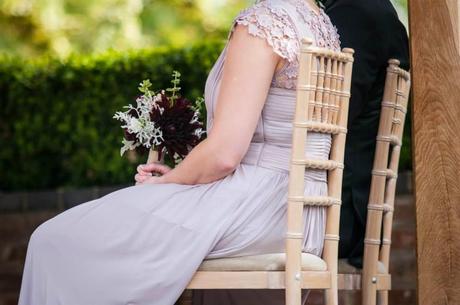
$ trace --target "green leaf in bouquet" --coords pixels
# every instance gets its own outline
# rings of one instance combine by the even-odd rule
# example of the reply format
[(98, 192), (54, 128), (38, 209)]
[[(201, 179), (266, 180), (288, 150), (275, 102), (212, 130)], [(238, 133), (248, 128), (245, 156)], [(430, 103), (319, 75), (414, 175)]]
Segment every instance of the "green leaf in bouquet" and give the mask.
[(150, 88), (152, 85), (151, 81), (148, 79), (146, 79), (141, 82), (138, 88), (140, 92), (144, 93), (145, 94), (152, 94), (152, 90), (151, 92)]
[(126, 151), (133, 150), (141, 145), (139, 144), (141, 143), (136, 143), (133, 141), (125, 140), (127, 139), (123, 138), (122, 143), (123, 145), (120, 150), (120, 156), (123, 156)]
[(173, 83), (173, 88), (167, 88), (166, 91), (172, 93), (171, 98), (171, 103), (173, 104), (177, 98), (177, 94), (181, 89), (181, 87), (179, 87), (180, 81), (180, 76), (181, 76), (180, 72), (176, 71), (173, 71), (172, 75), (173, 79), (171, 81), (172, 85)]
[(193, 106), (192, 107), (193, 110), (199, 112), (201, 114), (202, 114), (205, 106), (205, 99), (202, 97), (198, 97), (195, 102)]

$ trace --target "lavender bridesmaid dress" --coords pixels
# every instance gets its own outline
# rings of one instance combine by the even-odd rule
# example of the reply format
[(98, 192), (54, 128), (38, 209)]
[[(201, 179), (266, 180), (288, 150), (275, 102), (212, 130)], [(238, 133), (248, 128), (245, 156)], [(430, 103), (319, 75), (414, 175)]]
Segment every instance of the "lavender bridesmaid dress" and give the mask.
[[(19, 305), (172, 305), (182, 293), (203, 259), (279, 252), (284, 250), (284, 240), (286, 228), (286, 206), (291, 138), (291, 125), (295, 102), (295, 89), (300, 37), (310, 37), (317, 45), (335, 49), (339, 48), (338, 35), (326, 15), (314, 13), (304, 0), (264, 0), (242, 12), (233, 23), (246, 26), (250, 34), (266, 40), (276, 53), (287, 60), (285, 67), (275, 74), (271, 87), (249, 150), (233, 174), (212, 183), (192, 185), (172, 184), (141, 185), (126, 188), (68, 210), (40, 225), (31, 236), (26, 259)], [(305, 207), (304, 251), (321, 255), (325, 228), (325, 211), (323, 207)], [(199, 304), (247, 304), (256, 294), (238, 291), (212, 291), (196, 293), (195, 302)], [(205, 90), (206, 105), (208, 113), (208, 129), (212, 128), (213, 118), (226, 52), (225, 48), (209, 75)], [(327, 160), (331, 141), (330, 136), (312, 133), (308, 136), (307, 151), (310, 157)], [(306, 172), (305, 195), (323, 195), (327, 193), (326, 172), (317, 170)], [(259, 300), (271, 294), (260, 291)], [(271, 297), (271, 304), (283, 304), (282, 297), (278, 303)]]

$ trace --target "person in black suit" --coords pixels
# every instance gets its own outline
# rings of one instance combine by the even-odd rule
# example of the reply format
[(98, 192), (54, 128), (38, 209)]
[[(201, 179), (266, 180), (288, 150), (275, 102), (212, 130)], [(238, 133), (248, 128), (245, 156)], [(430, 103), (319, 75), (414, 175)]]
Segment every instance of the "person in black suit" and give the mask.
[(349, 264), (362, 269), (362, 261), (368, 198), (370, 190), (371, 175), (379, 121), (380, 109), (384, 88), (386, 71), (388, 60), (394, 58), (400, 60), (402, 68), (407, 70), (409, 66), (409, 51), (407, 31), (398, 18), (397, 13), (389, 0), (327, 0), (323, 2), (332, 22), (337, 28), (340, 35), (342, 47), (349, 47), (355, 49), (355, 60), (353, 70), (350, 106), (349, 111), (348, 132), (345, 153), (345, 165), (342, 194), (342, 202), (340, 229), (339, 257), (348, 259)]

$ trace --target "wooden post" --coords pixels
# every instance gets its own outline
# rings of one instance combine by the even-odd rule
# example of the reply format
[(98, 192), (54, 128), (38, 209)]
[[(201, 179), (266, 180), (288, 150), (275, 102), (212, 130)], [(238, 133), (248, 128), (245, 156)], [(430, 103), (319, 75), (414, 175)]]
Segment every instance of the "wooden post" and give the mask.
[[(305, 186), (304, 176), (305, 172), (305, 165), (301, 164), (291, 164), (289, 179), (288, 201), (287, 216), (288, 220), (286, 242), (286, 275), (285, 279), (286, 287), (286, 305), (293, 305), (301, 304), (301, 279), (302, 269), (301, 258), (303, 234), (303, 204), (301, 205), (291, 198), (303, 198)], [(301, 63), (299, 73), (298, 86), (306, 86), (310, 85), (311, 80), (311, 71), (313, 56), (309, 48), (313, 42), (307, 40), (303, 41), (300, 56)], [(307, 128), (293, 126), (293, 134), (292, 159), (300, 160), (305, 158), (305, 149), (307, 133)], [(294, 122), (303, 122), (307, 121), (309, 100), (311, 91), (301, 90), (297, 90), (297, 98)]]
[(409, 4), (412, 62), (413, 98), (412, 106), (413, 124), (413, 137), (417, 233), (418, 301), (419, 305), (460, 305), (460, 93), (459, 12), (458, 0), (410, 0)]

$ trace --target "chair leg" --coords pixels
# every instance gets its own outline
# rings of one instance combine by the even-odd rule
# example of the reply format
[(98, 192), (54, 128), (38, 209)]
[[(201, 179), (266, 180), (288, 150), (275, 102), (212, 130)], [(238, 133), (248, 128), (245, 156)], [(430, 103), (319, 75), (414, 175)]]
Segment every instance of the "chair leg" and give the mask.
[(337, 289), (326, 289), (325, 292), (325, 305), (338, 305), (338, 293)]
[(377, 291), (377, 305), (388, 305), (388, 291)]
[(372, 281), (366, 281), (363, 286), (362, 289), (362, 305), (376, 305), (377, 294), (376, 285), (372, 283), (370, 282)]
[(301, 305), (302, 301), (302, 298), (300, 286), (296, 287), (289, 287), (289, 285), (286, 289), (286, 305)]

